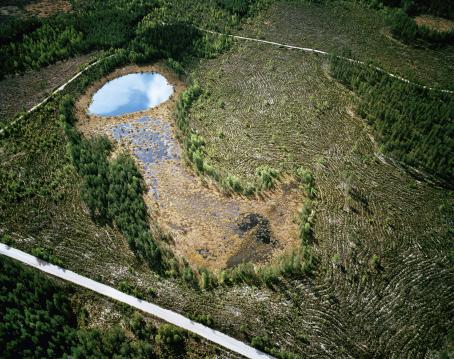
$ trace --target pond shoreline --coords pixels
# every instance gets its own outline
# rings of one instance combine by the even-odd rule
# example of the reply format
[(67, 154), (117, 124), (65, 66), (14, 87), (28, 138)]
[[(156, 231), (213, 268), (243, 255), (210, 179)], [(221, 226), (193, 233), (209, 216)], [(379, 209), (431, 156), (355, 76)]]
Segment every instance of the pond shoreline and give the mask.
[[(178, 140), (173, 115), (176, 100), (185, 88), (185, 84), (158, 64), (144, 67), (128, 66), (118, 70), (91, 86), (76, 104), (78, 122), (77, 127), (85, 136), (106, 135), (116, 144), (113, 156), (123, 150), (132, 154), (146, 182), (148, 191), (144, 198), (150, 213), (153, 225), (158, 227), (160, 232), (170, 235), (172, 248), (176, 255), (186, 258), (191, 265), (217, 270), (247, 261), (262, 265), (298, 246), (298, 212), (302, 199), (302, 194), (292, 177), (286, 177), (272, 189), (253, 199), (238, 195), (227, 196), (219, 191), (216, 186), (197, 174), (184, 160), (184, 150)], [(120, 116), (97, 116), (88, 114), (86, 110), (93, 93), (111, 79), (131, 72), (152, 71), (162, 73), (175, 90), (169, 100), (153, 108)], [(263, 219), (244, 232), (239, 229), (244, 218), (251, 215)], [(270, 238), (262, 238), (265, 233)]]

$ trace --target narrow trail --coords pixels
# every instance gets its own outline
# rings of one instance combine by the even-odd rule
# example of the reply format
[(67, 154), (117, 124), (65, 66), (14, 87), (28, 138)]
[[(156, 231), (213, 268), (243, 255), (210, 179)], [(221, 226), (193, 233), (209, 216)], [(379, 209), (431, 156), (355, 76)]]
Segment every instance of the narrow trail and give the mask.
[(70, 79), (55, 90), (47, 97), (39, 103), (34, 106), (25, 113), (19, 116), (6, 126), (0, 130), (0, 135), (2, 135), (6, 129), (13, 126), (27, 115), (31, 113), (46, 103), (54, 96), (65, 89), (67, 85), (71, 83), (79, 77), (85, 72), (89, 69), (101, 62), (115, 55), (111, 55), (102, 58), (90, 64), (76, 74)]
[[(333, 54), (324, 51), (311, 48), (308, 48), (285, 44), (266, 40), (259, 39), (236, 35), (226, 34), (214, 31), (196, 27), (200, 31), (211, 34), (221, 36), (225, 36), (236, 39), (255, 42), (262, 43), (289, 49), (298, 50), (306, 52), (320, 54), (325, 56), (329, 56)], [(405, 83), (422, 88), (428, 90), (433, 91), (437, 91), (445, 93), (454, 94), (454, 90), (439, 89), (415, 83), (396, 74), (390, 73), (379, 67), (367, 64), (365, 62), (341, 56), (335, 55), (339, 58), (350, 62), (356, 64), (361, 65), (370, 66), (374, 69), (383, 73), (391, 77), (399, 80)]]
[(213, 329), (191, 320), (175, 312), (163, 308), (156, 305), (121, 292), (114, 288), (80, 275), (76, 273), (44, 261), (36, 257), (14, 248), (0, 243), (0, 254), (7, 256), (39, 270), (83, 287), (115, 300), (122, 302), (177, 326), (194, 333), (210, 341), (248, 358), (259, 359), (272, 359), (273, 357), (245, 344), (242, 342)]
[[(280, 47), (312, 53), (320, 54), (326, 56), (330, 56), (331, 54), (325, 51), (309, 48), (291, 45), (265, 40), (236, 35), (222, 33), (193, 26), (197, 29), (203, 32), (215, 35), (228, 37), (236, 39), (261, 43), (267, 44)], [(69, 80), (58, 88), (42, 101), (30, 109), (24, 114), (18, 117), (4, 128), (0, 129), (0, 135), (2, 135), (7, 128), (12, 126), (44, 104), (48, 102), (54, 95), (62, 91), (69, 84), (75, 80), (87, 70), (104, 60), (115, 55), (110, 55), (101, 59), (100, 59), (89, 65), (75, 75)], [(439, 89), (415, 83), (396, 74), (390, 73), (381, 68), (376, 66), (372, 66), (372, 68), (400, 81), (408, 84), (432, 91), (438, 91), (444, 93), (454, 94), (454, 90)], [(336, 55), (337, 57), (355, 64), (367, 66), (371, 66), (365, 62), (341, 56)]]

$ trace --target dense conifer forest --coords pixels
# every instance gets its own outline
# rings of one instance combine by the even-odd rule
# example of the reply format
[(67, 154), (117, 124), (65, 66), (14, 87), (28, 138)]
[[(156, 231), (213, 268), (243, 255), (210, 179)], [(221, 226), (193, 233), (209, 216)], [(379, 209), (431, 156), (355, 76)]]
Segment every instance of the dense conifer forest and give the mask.
[(157, 328), (137, 313), (131, 314), (128, 326), (128, 333), (118, 325), (104, 331), (83, 328), (83, 309), (78, 312), (69, 299), (75, 290), (62, 285), (35, 270), (27, 268), (1, 256), (0, 265), (0, 341), (2, 358), (113, 358), (165, 358), (184, 353), (184, 341), (187, 334), (172, 325), (163, 325)]
[(426, 13), (438, 16), (449, 18), (454, 18), (454, 5), (451, 1), (437, 0), (366, 0), (364, 1), (376, 7), (381, 6), (388, 6), (394, 8), (400, 8), (404, 11), (410, 15), (414, 15), (422, 13)]
[(369, 124), (373, 126), (384, 151), (393, 157), (409, 165), (424, 169), (431, 174), (440, 177), (452, 185), (454, 178), (454, 96), (413, 86), (390, 77), (370, 67), (353, 66), (348, 62), (338, 58), (332, 58), (332, 72), (333, 76), (358, 94), (361, 99), (358, 109), (359, 114), (367, 120)]
[(60, 13), (46, 19), (28, 18), (22, 19), (6, 16), (0, 27), (0, 59), (3, 65), (0, 71), (0, 77), (30, 69), (36, 69), (75, 55), (96, 50), (107, 50), (124, 47), (132, 51), (132, 60), (142, 62), (162, 57), (182, 57), (189, 49), (208, 56), (216, 53), (216, 47), (221, 48), (221, 43), (210, 49), (200, 41), (203, 36), (191, 23), (222, 29), (238, 22), (241, 17), (250, 14), (262, 1), (222, 1), (218, 3), (211, 1), (196, 2), (172, 1), (115, 0), (103, 1), (75, 1), (72, 13)]
[(440, 46), (448, 44), (454, 44), (454, 29), (442, 32), (441, 31), (433, 30), (425, 26), (418, 26), (415, 20), (408, 15), (404, 11), (400, 10), (392, 11), (388, 16), (388, 25), (390, 26), (392, 34), (406, 43), (413, 44), (423, 41), (428, 44)]

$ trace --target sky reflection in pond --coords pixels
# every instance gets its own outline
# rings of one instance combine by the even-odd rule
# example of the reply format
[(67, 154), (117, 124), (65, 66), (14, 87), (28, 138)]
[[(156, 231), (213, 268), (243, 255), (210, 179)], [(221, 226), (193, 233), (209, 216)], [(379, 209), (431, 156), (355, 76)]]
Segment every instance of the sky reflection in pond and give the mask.
[(94, 95), (88, 110), (90, 114), (102, 116), (113, 116), (122, 115), (133, 112), (146, 110), (160, 104), (170, 98), (173, 92), (173, 88), (168, 82), (165, 77), (158, 73), (134, 73), (120, 77), (108, 82), (97, 91)]

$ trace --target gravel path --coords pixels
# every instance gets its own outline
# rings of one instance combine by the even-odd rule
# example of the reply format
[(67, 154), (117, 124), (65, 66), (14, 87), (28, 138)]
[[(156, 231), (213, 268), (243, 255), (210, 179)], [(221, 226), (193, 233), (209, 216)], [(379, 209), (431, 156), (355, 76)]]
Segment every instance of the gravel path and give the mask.
[(210, 341), (248, 358), (253, 358), (264, 359), (273, 357), (257, 350), (239, 341), (220, 332), (193, 321), (175, 312), (160, 307), (156, 305), (139, 299), (121, 292), (116, 289), (55, 265), (51, 264), (24, 252), (0, 243), (0, 254), (10, 257), (30, 266), (98, 293), (129, 305), (149, 314), (153, 315), (165, 321), (192, 332)]

